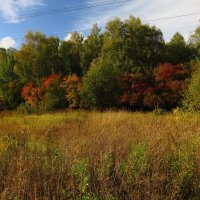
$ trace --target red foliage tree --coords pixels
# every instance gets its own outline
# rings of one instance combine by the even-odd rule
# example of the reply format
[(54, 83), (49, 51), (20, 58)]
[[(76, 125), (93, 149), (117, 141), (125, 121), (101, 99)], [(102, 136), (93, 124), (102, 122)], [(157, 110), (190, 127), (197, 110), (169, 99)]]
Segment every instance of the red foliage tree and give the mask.
[(169, 63), (165, 63), (157, 67), (155, 71), (155, 77), (157, 82), (157, 86), (158, 86), (160, 91), (160, 95), (165, 102), (166, 107), (168, 108), (172, 108), (176, 106), (177, 106), (181, 99), (184, 91), (187, 89), (188, 85), (187, 80), (190, 76), (190, 71), (187, 67), (187, 65), (180, 64), (178, 65), (173, 65)]
[(187, 80), (190, 76), (190, 71), (187, 67), (187, 65), (174, 65), (167, 63), (158, 66), (153, 73), (144, 73), (146, 72), (135, 74), (128, 74), (120, 78), (123, 84), (124, 92), (120, 99), (120, 101), (123, 105), (127, 105), (134, 108), (147, 109), (153, 109), (157, 107), (165, 108), (170, 109), (178, 105), (182, 97), (184, 90), (187, 89)]
[(142, 108), (145, 106), (143, 100), (146, 95), (154, 92), (155, 89), (152, 82), (152, 77), (147, 76), (145, 73), (139, 73), (137, 74), (128, 74), (120, 78), (123, 84), (123, 86), (124, 92), (120, 99), (120, 101), (122, 104), (130, 106), (134, 108)]
[(173, 65), (169, 63), (165, 63), (158, 66), (156, 70), (156, 81), (168, 82), (171, 81), (177, 80), (182, 81), (180, 80), (185, 81), (186, 78), (188, 78), (189, 72), (186, 65), (182, 64), (177, 65)]
[(45, 77), (44, 84), (45, 89), (48, 89), (51, 84), (57, 79), (59, 78), (59, 75), (57, 74), (53, 74), (48, 77), (46, 79)]

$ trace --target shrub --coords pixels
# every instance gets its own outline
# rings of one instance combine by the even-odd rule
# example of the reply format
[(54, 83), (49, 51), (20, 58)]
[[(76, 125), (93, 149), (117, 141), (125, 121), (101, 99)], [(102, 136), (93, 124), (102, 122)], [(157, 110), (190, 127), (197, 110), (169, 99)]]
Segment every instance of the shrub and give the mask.
[(63, 88), (61, 87), (60, 86), (60, 79), (58, 78), (51, 82), (51, 83), (48, 88), (49, 89), (46, 89), (44, 97), (40, 103), (39, 104), (39, 109), (42, 111), (50, 111), (58, 109), (61, 109), (65, 107), (66, 105), (66, 101), (65, 96), (66, 94)]
[(163, 104), (165, 109), (171, 109), (176, 107), (180, 104), (183, 97), (183, 95), (188, 86), (187, 80), (190, 78), (191, 73), (189, 68), (188, 65), (182, 65), (184, 64), (177, 65), (173, 65), (169, 63), (165, 63), (165, 64), (160, 65), (156, 68), (155, 73), (156, 84), (158, 88), (160, 97), (164, 100)]
[(80, 92), (82, 88), (82, 84), (80, 78), (75, 74), (71, 74), (73, 75), (66, 76), (63, 78), (61, 86), (66, 92), (66, 97), (68, 104), (70, 108), (80, 108), (81, 106), (81, 101)]
[(21, 93), (21, 84), (17, 81), (10, 81), (8, 82), (4, 82), (0, 83), (0, 103), (4, 109), (14, 109), (20, 104), (22, 99), (21, 98), (20, 91)]
[(148, 108), (152, 109), (159, 105), (160, 106), (162, 100), (159, 97), (156, 93), (156, 88), (154, 85), (153, 77), (151, 74), (150, 76), (144, 72), (139, 72), (141, 73), (131, 74), (127, 74), (121, 77), (121, 79), (123, 83), (123, 89), (124, 93), (123, 94), (120, 98), (120, 102), (124, 105), (128, 105), (130, 107), (134, 109), (141, 109)]
[(151, 109), (151, 110), (159, 107), (163, 106), (164, 102), (164, 100), (158, 95), (153, 93), (150, 93), (146, 94), (143, 100), (144, 106)]
[(66, 104), (65, 96), (65, 92), (63, 88), (60, 85), (61, 81), (59, 76), (55, 74), (53, 74), (45, 79), (41, 79), (39, 83), (37, 84), (33, 84), (35, 83), (31, 82), (24, 86), (22, 92), (21, 91), (22, 97), (25, 101), (25, 103), (20, 106), (19, 105), (18, 112), (29, 113), (41, 112), (52, 111), (52, 110), (64, 108)]
[(166, 115), (167, 113), (168, 112), (164, 109), (161, 108), (157, 108), (153, 110), (153, 114), (155, 115), (159, 115), (157, 116), (162, 115)]
[(39, 111), (38, 104), (33, 104), (31, 105), (25, 102), (25, 103), (20, 104), (17, 108), (16, 111), (17, 113), (22, 114), (27, 114), (38, 113)]
[(36, 104), (41, 101), (44, 95), (44, 88), (35, 86), (33, 83), (34, 82), (31, 82), (29, 83), (23, 87), (21, 94), (23, 99), (29, 104), (32, 105)]
[(188, 89), (185, 93), (183, 103), (184, 108), (190, 111), (200, 111), (200, 68), (193, 73), (190, 84)]
[(86, 75), (83, 79), (83, 87), (82, 96), (84, 100), (86, 107), (100, 109), (105, 109), (114, 107), (119, 105), (119, 99), (121, 91), (121, 86), (119, 78), (121, 73), (118, 67), (112, 65), (108, 63), (100, 61), (101, 62), (98, 62), (96, 66), (92, 66)]
[(141, 106), (142, 98), (143, 98), (142, 94), (142, 90), (147, 87), (145, 86), (147, 85), (143, 82), (143, 78), (144, 78), (142, 74), (138, 73), (139, 74), (128, 74), (121, 77), (121, 78), (123, 85), (123, 95), (120, 96), (120, 103), (125, 104), (136, 107)]

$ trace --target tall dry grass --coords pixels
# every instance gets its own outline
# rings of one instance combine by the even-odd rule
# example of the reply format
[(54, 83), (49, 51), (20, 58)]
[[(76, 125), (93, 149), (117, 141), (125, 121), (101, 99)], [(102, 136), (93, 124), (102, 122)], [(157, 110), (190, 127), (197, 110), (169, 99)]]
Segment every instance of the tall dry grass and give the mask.
[(10, 113), (0, 114), (0, 199), (53, 199), (57, 200), (68, 199), (98, 200), (133, 199), (200, 199), (200, 120), (199, 115), (185, 114), (180, 114), (161, 116), (157, 116), (150, 114), (119, 112), (109, 112), (101, 113), (76, 111), (78, 112), (59, 113), (40, 115), (21, 116)]

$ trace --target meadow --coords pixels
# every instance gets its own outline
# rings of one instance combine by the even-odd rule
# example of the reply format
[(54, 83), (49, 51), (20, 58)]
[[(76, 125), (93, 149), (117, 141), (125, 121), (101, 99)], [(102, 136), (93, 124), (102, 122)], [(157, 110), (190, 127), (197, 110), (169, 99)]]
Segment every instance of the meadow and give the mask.
[(21, 115), (14, 113), (8, 113), (4, 112), (0, 113), (0, 200), (42, 199), (62, 200), (66, 199), (89, 200), (125, 200), (140, 199), (144, 200), (157, 199), (192, 199), (196, 200), (200, 198), (200, 115), (194, 114), (176, 112), (171, 114), (163, 115), (156, 115), (152, 113), (142, 113), (116, 112), (112, 111), (104, 112), (69, 111), (48, 114), (36, 115)]

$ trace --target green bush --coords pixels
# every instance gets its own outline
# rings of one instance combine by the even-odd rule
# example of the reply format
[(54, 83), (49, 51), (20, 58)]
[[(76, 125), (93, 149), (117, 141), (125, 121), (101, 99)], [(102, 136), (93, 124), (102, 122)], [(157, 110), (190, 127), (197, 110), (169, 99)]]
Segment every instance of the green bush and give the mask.
[(21, 104), (17, 107), (16, 112), (20, 114), (30, 114), (39, 112), (39, 109), (38, 104), (31, 105), (27, 103), (23, 103)]
[(66, 105), (66, 97), (65, 99), (66, 94), (63, 88), (60, 87), (60, 81), (59, 79), (55, 79), (57, 80), (53, 81), (47, 90), (42, 101), (38, 104), (40, 112), (41, 111), (45, 111), (43, 112), (50, 111), (64, 108)]
[(0, 107), (2, 107), (4, 109), (15, 109), (21, 102), (21, 88), (22, 88), (21, 84), (17, 81), (10, 81), (8, 82), (0, 82)]
[(92, 66), (86, 75), (83, 79), (83, 87), (82, 94), (83, 100), (85, 103), (86, 107), (98, 109), (102, 110), (103, 109), (111, 108), (119, 105), (119, 98), (121, 90), (120, 81), (119, 79), (120, 75), (120, 71), (118, 67), (111, 64), (100, 61), (94, 66)]
[(184, 96), (183, 105), (185, 109), (191, 111), (195, 111), (199, 112), (200, 110), (200, 67), (200, 61), (198, 65), (199, 66), (193, 73), (189, 87)]
[(168, 112), (164, 109), (158, 108), (156, 109), (154, 109), (153, 112), (154, 115), (159, 115), (157, 116), (162, 115), (166, 115), (167, 113)]

